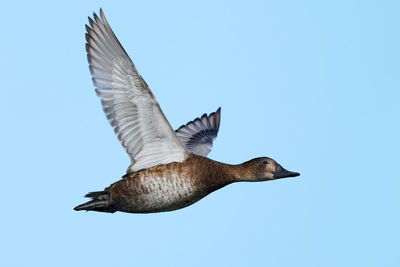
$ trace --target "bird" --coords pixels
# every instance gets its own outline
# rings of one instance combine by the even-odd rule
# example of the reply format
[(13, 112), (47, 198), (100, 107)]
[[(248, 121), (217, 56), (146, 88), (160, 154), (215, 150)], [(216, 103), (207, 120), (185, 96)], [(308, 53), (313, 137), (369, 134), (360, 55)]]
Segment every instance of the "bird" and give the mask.
[(207, 157), (217, 136), (220, 124), (221, 107), (215, 112), (201, 116), (174, 131), (161, 109), (154, 95), (110, 27), (102, 9), (100, 9), (99, 16), (94, 12), (86, 27), (86, 52), (93, 83), (107, 118), (132, 161), (122, 178), (101, 191), (91, 192), (85, 195), (90, 201), (74, 207), (77, 211), (81, 210), (113, 213), (117, 211), (131, 213), (153, 213), (177, 210), (189, 206), (215, 191), (234, 182), (250, 182), (267, 181), (282, 178), (299, 176), (299, 173), (286, 170), (272, 158), (260, 157), (238, 164), (228, 164), (216, 161)]

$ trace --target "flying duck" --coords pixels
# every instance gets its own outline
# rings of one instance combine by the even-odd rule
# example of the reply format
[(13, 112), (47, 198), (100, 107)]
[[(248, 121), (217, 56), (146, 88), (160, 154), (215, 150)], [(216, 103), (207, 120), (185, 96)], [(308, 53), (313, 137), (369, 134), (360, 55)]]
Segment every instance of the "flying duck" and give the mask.
[(99, 17), (95, 12), (86, 27), (86, 49), (90, 72), (104, 111), (119, 140), (132, 160), (123, 178), (103, 190), (86, 194), (91, 200), (74, 208), (76, 210), (95, 211), (113, 213), (117, 211), (133, 213), (150, 213), (176, 210), (189, 206), (216, 190), (234, 182), (245, 181), (251, 182), (272, 180), (281, 178), (299, 176), (299, 173), (287, 171), (274, 160), (268, 157), (256, 158), (237, 165), (226, 164), (207, 158), (219, 130), (221, 109), (208, 115), (201, 116), (174, 131), (163, 113), (157, 100), (113, 32), (101, 8)]

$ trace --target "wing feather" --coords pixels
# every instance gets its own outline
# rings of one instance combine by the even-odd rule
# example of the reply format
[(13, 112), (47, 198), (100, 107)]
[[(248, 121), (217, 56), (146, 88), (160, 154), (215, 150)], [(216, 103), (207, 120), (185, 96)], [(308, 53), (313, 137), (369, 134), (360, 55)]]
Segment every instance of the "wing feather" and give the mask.
[(205, 156), (211, 151), (213, 143), (217, 136), (219, 128), (220, 122), (220, 113), (221, 109), (219, 107), (216, 112), (211, 113), (210, 115), (204, 114), (201, 117), (189, 122), (185, 125), (183, 125), (175, 131), (179, 139), (186, 147), (190, 152), (200, 155)]
[(95, 14), (89, 20), (89, 25), (86, 25), (86, 48), (90, 71), (96, 92), (100, 99), (106, 116), (123, 146), (129, 155), (132, 163), (127, 172), (138, 170), (172, 162), (180, 162), (187, 158), (189, 153), (179, 140), (164, 115), (156, 99), (147, 84), (139, 74), (134, 64), (114, 34), (106, 19), (102, 10), (100, 8), (100, 17)]

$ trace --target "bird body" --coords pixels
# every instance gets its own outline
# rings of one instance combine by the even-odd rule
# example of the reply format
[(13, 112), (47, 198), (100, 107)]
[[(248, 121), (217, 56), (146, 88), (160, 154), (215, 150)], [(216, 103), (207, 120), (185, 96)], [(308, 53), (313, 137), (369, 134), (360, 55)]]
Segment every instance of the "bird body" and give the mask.
[[(79, 206), (74, 209), (79, 210), (83, 209), (110, 212), (120, 211), (134, 213), (150, 213), (155, 212), (170, 211), (186, 207), (196, 202), (211, 193), (233, 182), (270, 180), (280, 178), (297, 176), (300, 174), (294, 172), (290, 172), (284, 169), (272, 159), (266, 157), (258, 158), (236, 165), (232, 165), (223, 163), (201, 156), (192, 153), (185, 161), (166, 164), (153, 167), (126, 174), (122, 179), (112, 184), (103, 191), (89, 193), (86, 197), (92, 197), (93, 200)], [(264, 176), (269, 173), (271, 176)]]
[[(192, 154), (189, 158), (182, 162), (175, 162), (163, 165), (157, 166), (126, 174), (122, 179), (112, 184), (104, 190), (97, 202), (98, 203), (104, 200), (104, 196), (106, 196), (107, 204), (101, 206), (99, 211), (115, 212), (117, 210), (126, 212), (139, 213), (145, 213), (176, 210), (192, 204), (196, 202), (210, 193), (234, 181), (233, 177), (228, 173), (229, 165), (214, 161), (208, 158)], [(88, 205), (97, 204), (95, 200)]]
[(212, 192), (233, 182), (248, 181), (263, 181), (281, 178), (299, 176), (298, 172), (288, 172), (272, 159), (267, 157), (256, 158), (238, 165), (231, 165), (215, 161), (206, 157), (210, 150), (219, 130), (220, 120), (220, 108), (215, 112), (201, 116), (174, 131), (162, 111), (157, 100), (116, 37), (106, 19), (101, 9), (99, 17), (94, 13), (94, 20), (89, 18), (90, 26), (86, 25), (86, 47), (90, 70), (97, 94), (100, 98), (106, 116), (118, 137), (131, 159), (131, 164), (123, 178), (103, 190), (86, 194), (93, 199), (74, 208), (77, 210), (89, 210), (113, 213), (117, 211), (136, 213), (146, 213), (170, 211), (186, 207), (196, 202)]

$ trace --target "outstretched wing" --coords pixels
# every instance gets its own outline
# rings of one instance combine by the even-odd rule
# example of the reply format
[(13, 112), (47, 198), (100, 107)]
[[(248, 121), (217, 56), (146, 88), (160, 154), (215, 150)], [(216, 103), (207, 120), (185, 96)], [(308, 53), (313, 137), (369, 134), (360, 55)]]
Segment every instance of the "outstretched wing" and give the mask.
[(220, 122), (220, 115), (221, 107), (217, 111), (212, 113), (208, 117), (205, 113), (201, 117), (189, 122), (185, 125), (183, 125), (175, 131), (179, 139), (186, 147), (190, 152), (203, 156), (207, 156), (212, 148), (213, 142), (216, 138), (218, 133)]
[(150, 89), (138, 72), (133, 62), (127, 54), (110, 27), (101, 8), (100, 10), (100, 19), (94, 12), (93, 19), (89, 18), (90, 26), (86, 25), (86, 48), (90, 71), (97, 95), (101, 98), (103, 109), (110, 123), (126, 151), (130, 156), (132, 162), (127, 172), (138, 170), (172, 162), (181, 162), (188, 157), (189, 153), (179, 140), (170, 125)]

